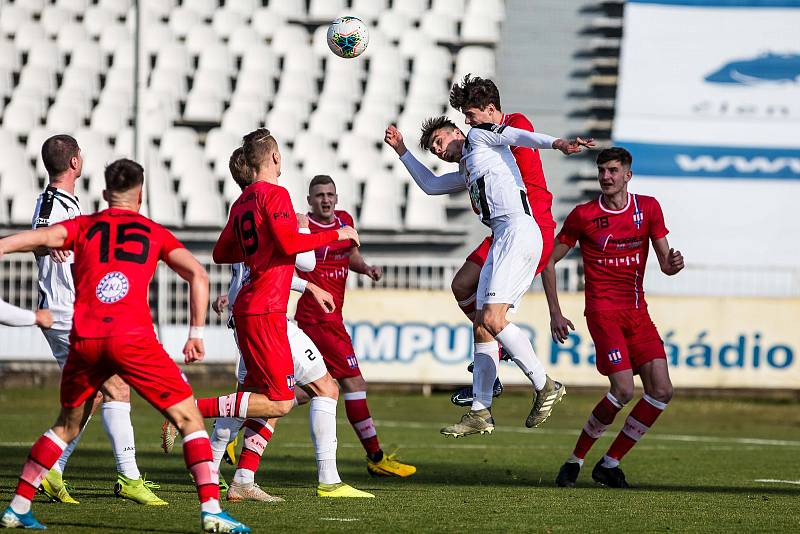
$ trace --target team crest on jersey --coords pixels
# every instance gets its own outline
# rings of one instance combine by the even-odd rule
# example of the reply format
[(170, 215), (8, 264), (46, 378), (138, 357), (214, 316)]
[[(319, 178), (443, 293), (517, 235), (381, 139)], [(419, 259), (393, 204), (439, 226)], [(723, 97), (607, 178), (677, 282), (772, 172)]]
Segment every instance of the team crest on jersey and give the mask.
[(109, 304), (117, 302), (124, 298), (128, 294), (129, 288), (129, 282), (126, 276), (122, 273), (118, 271), (114, 271), (106, 274), (97, 285), (96, 290), (96, 295), (99, 300), (104, 303)]
[(355, 369), (359, 367), (358, 365), (358, 361), (355, 355), (351, 355), (346, 358), (348, 364), (351, 369)]
[(621, 363), (622, 359), (621, 351), (615, 347), (608, 352), (608, 357), (611, 364), (616, 365)]
[(290, 390), (293, 390), (295, 386), (295, 378), (294, 374), (291, 374), (286, 376), (286, 380), (287, 386)]
[(638, 200), (637, 195), (633, 195), (634, 206), (633, 219), (634, 225), (639, 229), (644, 220), (644, 215), (638, 205)]

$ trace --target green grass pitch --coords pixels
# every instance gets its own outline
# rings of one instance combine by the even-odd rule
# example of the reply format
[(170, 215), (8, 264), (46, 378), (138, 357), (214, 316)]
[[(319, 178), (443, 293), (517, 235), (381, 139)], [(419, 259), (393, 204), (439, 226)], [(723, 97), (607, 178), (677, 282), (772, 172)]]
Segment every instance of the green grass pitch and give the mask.
[[(401, 458), (418, 466), (418, 473), (410, 479), (372, 479), (367, 473), (362, 449), (339, 407), (339, 469), (344, 481), (375, 494), (375, 500), (326, 500), (315, 497), (316, 469), (308, 432), (307, 406), (299, 408), (279, 424), (256, 479), (267, 491), (285, 497), (285, 504), (236, 503), (225, 508), (258, 532), (429, 532), (433, 531), (552, 532), (666, 532), (705, 532), (796, 531), (800, 530), (800, 411), (793, 403), (677, 397), (653, 429), (621, 464), (635, 489), (622, 491), (594, 486), (589, 471), (620, 428), (629, 407), (591, 452), (576, 489), (556, 489), (552, 483), (558, 468), (571, 451), (576, 435), (600, 395), (568, 394), (542, 429), (528, 430), (522, 425), (530, 407), (528, 395), (507, 393), (495, 403), (496, 432), (492, 435), (445, 440), (437, 429), (455, 421), (461, 413), (445, 395), (422, 396), (376, 392), (368, 398), (384, 449), (399, 448)], [(170, 502), (169, 507), (147, 508), (113, 497), (114, 463), (99, 417), (92, 421), (66, 472), (80, 506), (48, 503), (37, 497), (33, 513), (54, 532), (193, 532), (198, 530), (198, 505), (178, 448), (168, 457), (159, 450), (160, 416), (137, 397), (133, 409), (140, 469), (162, 486), (156, 493)], [(53, 422), (57, 408), (57, 392), (53, 389), (6, 389), (0, 392), (0, 498), (4, 507), (11, 496), (18, 472), (33, 440)], [(223, 464), (223, 473), (229, 480), (233, 469)], [(762, 478), (797, 482), (757, 482)]]

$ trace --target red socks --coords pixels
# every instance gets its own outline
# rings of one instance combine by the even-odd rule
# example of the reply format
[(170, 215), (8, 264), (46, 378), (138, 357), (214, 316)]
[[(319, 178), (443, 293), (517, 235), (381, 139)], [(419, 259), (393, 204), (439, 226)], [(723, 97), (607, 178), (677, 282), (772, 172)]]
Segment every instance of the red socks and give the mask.
[(203, 503), (212, 499), (218, 501), (220, 497), (218, 471), (214, 466), (212, 459), (212, 452), (208, 435), (204, 429), (190, 434), (183, 438), (183, 450), (185, 463), (192, 474), (197, 487), (197, 491), (200, 502)]
[(601, 437), (609, 425), (613, 422), (623, 405), (617, 401), (609, 391), (594, 408), (577, 441), (573, 454), (575, 458), (583, 460), (590, 449), (599, 437)]
[(348, 420), (353, 427), (368, 455), (374, 455), (381, 451), (377, 433), (367, 405), (366, 396), (366, 391), (344, 393), (345, 407)]
[(56, 435), (52, 430), (48, 430), (35, 442), (30, 451), (28, 458), (23, 467), (16, 490), (16, 495), (28, 500), (33, 500), (35, 494), (43, 479), (62, 454), (67, 444)]
[(231, 394), (217, 397), (197, 399), (196, 402), (198, 408), (204, 418), (231, 417), (239, 417), (246, 418), (250, 394), (249, 392), (237, 392)]
[(639, 441), (655, 422), (656, 420), (666, 408), (667, 404), (656, 400), (645, 394), (643, 398), (636, 404), (630, 414), (627, 418), (624, 426), (614, 441), (606, 454), (608, 457), (619, 461)]
[(237, 469), (245, 469), (253, 472), (257, 471), (262, 456), (267, 445), (273, 434), (274, 430), (272, 426), (265, 420), (260, 418), (249, 418), (244, 423), (244, 439), (243, 448), (237, 464)]

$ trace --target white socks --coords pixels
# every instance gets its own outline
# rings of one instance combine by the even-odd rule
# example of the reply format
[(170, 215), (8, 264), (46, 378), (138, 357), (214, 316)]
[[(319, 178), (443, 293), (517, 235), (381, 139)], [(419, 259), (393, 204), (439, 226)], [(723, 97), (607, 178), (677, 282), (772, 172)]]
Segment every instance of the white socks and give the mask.
[(510, 322), (496, 337), (496, 340), (500, 342), (506, 350), (511, 356), (513, 360), (532, 383), (537, 391), (542, 389), (546, 382), (546, 373), (543, 366), (537, 357), (529, 338), (520, 328)]
[(618, 467), (620, 463), (619, 460), (617, 460), (608, 456), (609, 455), (605, 455), (604, 454), (603, 459), (602, 467), (606, 468), (610, 468), (612, 469)]
[(216, 418), (214, 425), (214, 429), (210, 438), (212, 453), (212, 463), (218, 470), (228, 444), (238, 433), (244, 422), (244, 418), (229, 418)]
[(336, 433), (336, 411), (337, 401), (327, 397), (313, 397), (310, 403), (310, 432), (315, 451), (318, 469), (318, 480), (320, 484), (335, 484), (341, 482), (336, 463), (337, 440)]
[(102, 403), (102, 418), (103, 426), (109, 438), (116, 461), (118, 473), (132, 480), (138, 480), (141, 476), (136, 462), (134, 433), (130, 418), (131, 404), (126, 402), (110, 401)]
[(497, 377), (498, 365), (498, 343), (494, 341), (483, 343), (474, 343), (473, 391), (473, 399), (471, 410), (476, 411), (490, 408), (492, 404), (492, 396), (494, 383)]
[(66, 468), (67, 463), (71, 455), (74, 451), (77, 446), (88, 423), (91, 419), (91, 415), (90, 415), (84, 427), (75, 439), (67, 445), (64, 451), (57, 461), (53, 466), (55, 470), (63, 475), (63, 473)]

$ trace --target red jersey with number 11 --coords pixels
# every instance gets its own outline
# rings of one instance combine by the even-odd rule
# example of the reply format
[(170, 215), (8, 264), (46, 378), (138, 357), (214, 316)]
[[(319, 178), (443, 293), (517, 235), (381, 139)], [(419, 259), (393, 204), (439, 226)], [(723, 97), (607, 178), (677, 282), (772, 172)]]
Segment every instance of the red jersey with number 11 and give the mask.
[(572, 247), (579, 241), (584, 264), (586, 313), (609, 310), (641, 309), (647, 306), (644, 296), (643, 282), (650, 240), (660, 239), (668, 234), (661, 207), (655, 198), (642, 195), (628, 194), (628, 202), (622, 210), (610, 210), (602, 204), (602, 197), (577, 206), (570, 213), (557, 237), (557, 241)]
[[(294, 318), (298, 324), (314, 324), (333, 321), (338, 322), (343, 322), (342, 310), (345, 296), (346, 281), (349, 273), (350, 252), (355, 243), (349, 240), (333, 243), (315, 250), (316, 264), (315, 269), (310, 272), (297, 272), (299, 277), (312, 283), (331, 293), (336, 307), (335, 311), (331, 313), (324, 313), (314, 298), (309, 294), (304, 293), (298, 301), (296, 312)], [(354, 226), (354, 221), (350, 214), (342, 210), (335, 210), (333, 222), (326, 224), (316, 221), (311, 213), (307, 214), (310, 232), (314, 235), (344, 226)]]
[(73, 333), (82, 338), (102, 338), (115, 336), (148, 335), (155, 336), (148, 300), (149, 286), (159, 260), (165, 260), (170, 252), (183, 246), (167, 229), (136, 212), (117, 208), (110, 208), (98, 213), (82, 216), (58, 223), (67, 229), (67, 237), (62, 249), (75, 251), (74, 276), (76, 297), (74, 306)]
[(214, 250), (214, 260), (218, 263), (245, 263), (250, 273), (249, 278), (243, 285), (234, 303), (233, 316), (273, 313), (286, 313), (296, 254), (314, 249), (338, 239), (338, 228), (312, 235), (299, 233), (297, 219), (287, 190), (281, 186), (263, 181), (258, 181), (243, 190), (242, 194), (232, 205), (228, 221), (219, 238)]

